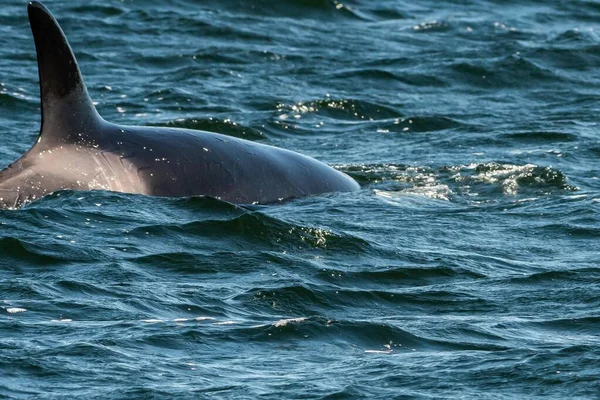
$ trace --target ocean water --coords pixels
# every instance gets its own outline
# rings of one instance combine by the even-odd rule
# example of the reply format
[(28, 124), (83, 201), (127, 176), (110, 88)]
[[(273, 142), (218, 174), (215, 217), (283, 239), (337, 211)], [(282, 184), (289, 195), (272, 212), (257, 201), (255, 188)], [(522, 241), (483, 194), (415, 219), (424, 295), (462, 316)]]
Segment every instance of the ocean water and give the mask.
[[(209, 198), (166, 199), (107, 192), (58, 192), (17, 211), (0, 211), (0, 398), (384, 398), (598, 398), (600, 394), (600, 67), (600, 2), (592, 0), (507, 1), (309, 0), (149, 0), (45, 1), (67, 34), (99, 112), (109, 121), (125, 124), (171, 126), (214, 131), (294, 150), (331, 164), (362, 183), (360, 192), (327, 194), (266, 206), (237, 206)], [(40, 124), (37, 64), (24, 1), (3, 0), (0, 9), (0, 165), (6, 165), (26, 151), (36, 139)]]

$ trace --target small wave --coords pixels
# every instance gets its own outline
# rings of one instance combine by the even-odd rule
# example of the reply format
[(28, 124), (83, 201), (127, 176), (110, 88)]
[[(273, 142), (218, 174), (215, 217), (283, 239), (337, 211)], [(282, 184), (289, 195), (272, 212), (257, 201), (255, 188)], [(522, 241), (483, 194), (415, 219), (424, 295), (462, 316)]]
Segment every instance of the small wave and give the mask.
[(189, 118), (185, 119), (178, 119), (161, 123), (151, 124), (154, 126), (158, 126), (179, 128), (215, 132), (234, 137), (243, 138), (249, 140), (262, 140), (266, 138), (266, 135), (261, 131), (250, 127), (246, 127), (239, 124), (228, 119), (223, 120), (219, 120), (212, 118)]
[(167, 88), (163, 89), (158, 89), (148, 93), (145, 96), (145, 101), (151, 101), (155, 104), (165, 104), (165, 108), (180, 106), (187, 106), (193, 104), (197, 112), (197, 108), (206, 104), (206, 101), (195, 97), (194, 94), (190, 93), (183, 89)]
[[(184, 11), (180, 9), (168, 8), (162, 9), (160, 14), (161, 18), (161, 25), (157, 25), (155, 13), (153, 7), (146, 7), (146, 9), (139, 9), (135, 10), (136, 15), (131, 17), (131, 20), (142, 21), (147, 22), (145, 29), (149, 27), (163, 26), (168, 28), (162, 29), (150, 28), (154, 35), (160, 35), (165, 33), (165, 30), (186, 35), (189, 37), (200, 37), (204, 40), (209, 39), (214, 39), (221, 41), (225, 44), (230, 44), (232, 40), (239, 41), (239, 40), (260, 43), (273, 43), (273, 37), (272, 32), (263, 32), (258, 29), (254, 29), (251, 24), (237, 23), (223, 23), (223, 19), (189, 12), (189, 10)], [(250, 14), (257, 7), (248, 7), (248, 3), (244, 3), (237, 7), (235, 11), (248, 11)], [(227, 8), (225, 4), (220, 2), (216, 8), (221, 9)], [(196, 10), (204, 7), (211, 0), (207, 0), (202, 5), (203, 7), (197, 7)], [(137, 26), (129, 28), (133, 31), (138, 32), (139, 28)]]
[(403, 6), (399, 2), (395, 7), (394, 3), (388, 3), (372, 2), (367, 5), (374, 8), (369, 8), (365, 7), (366, 4), (361, 7), (361, 12), (364, 14), (369, 15), (372, 20), (385, 21), (403, 20), (411, 17), (409, 13), (407, 13)]
[(590, 42), (594, 41), (592, 36), (587, 32), (583, 31), (579, 29), (569, 29), (562, 32), (550, 39), (549, 42), (554, 45), (567, 45), (571, 46), (575, 44)]
[(444, 88), (452, 85), (441, 77), (442, 76), (437, 76), (431, 73), (428, 74), (424, 73), (404, 72), (396, 78), (401, 82), (407, 85), (415, 86), (420, 87), (425, 87)]
[[(129, 259), (132, 262), (143, 265), (147, 268), (152, 268), (157, 270), (188, 275), (214, 273), (218, 273), (223, 271), (223, 266), (221, 261), (216, 262), (212, 261), (215, 258), (226, 258), (230, 261), (227, 267), (227, 273), (233, 274), (237, 272), (242, 273), (247, 273), (250, 268), (244, 266), (244, 261), (248, 261), (248, 256), (243, 254), (234, 253), (224, 254), (216, 252), (208, 256), (186, 252), (170, 252), (168, 253), (161, 253), (146, 255)], [(240, 263), (236, 264), (232, 261), (239, 258)], [(235, 270), (236, 265), (240, 267), (238, 271)]]
[(592, 226), (578, 225), (570, 223), (552, 223), (539, 228), (547, 231), (554, 234), (562, 233), (566, 235), (571, 238), (588, 239), (594, 239), (600, 237), (600, 227)]
[(551, 70), (539, 65), (533, 61), (521, 56), (513, 55), (491, 63), (462, 62), (454, 64), (452, 68), (455, 74), (455, 78), (460, 80), (470, 85), (502, 88), (527, 87), (547, 82), (554, 83), (562, 79)]
[(459, 309), (466, 313), (495, 311), (498, 307), (494, 302), (466, 293), (420, 288), (408, 288), (404, 290), (374, 290), (350, 289), (337, 286), (326, 289), (322, 286), (302, 285), (289, 286), (273, 288), (256, 288), (237, 296), (235, 300), (248, 304), (253, 303), (265, 312), (276, 310), (278, 312), (305, 315), (317, 315), (328, 312), (333, 309), (346, 308), (357, 311), (361, 309), (372, 310), (394, 310), (400, 307), (407, 312), (421, 312), (425, 310), (429, 313), (443, 313), (447, 311)]
[(104, 5), (95, 3), (97, 4), (91, 5), (80, 5), (70, 8), (70, 11), (80, 14), (85, 15), (86, 18), (92, 15), (99, 17), (111, 17), (120, 15), (126, 12), (121, 8), (114, 6)]
[[(80, 210), (85, 209), (89, 212), (94, 208), (98, 209), (110, 203), (124, 203), (128, 200), (132, 201), (136, 198), (140, 198), (141, 196), (124, 193), (99, 190), (84, 191), (64, 190), (60, 190), (44, 196), (36, 201), (26, 204), (21, 210), (25, 213), (43, 218), (44, 215), (50, 215), (55, 220), (62, 221), (74, 215), (64, 215), (72, 210)], [(116, 217), (111, 221), (116, 222)]]
[[(172, 206), (179, 211), (190, 211), (197, 217), (201, 215), (213, 216), (222, 214), (228, 217), (246, 212), (247, 210), (240, 206), (208, 196), (176, 197), (169, 198), (100, 190), (83, 191), (61, 190), (45, 196), (35, 202), (25, 205), (22, 210), (26, 213), (41, 218), (52, 217), (54, 221), (75, 220), (92, 217), (103, 222), (117, 224), (126, 216), (136, 221), (137, 212), (142, 212), (141, 216), (145, 220), (152, 216), (156, 216), (159, 211), (168, 211)], [(153, 210), (148, 215), (145, 210)]]
[(353, 253), (362, 253), (370, 249), (370, 244), (364, 240), (345, 234), (338, 234), (325, 229), (295, 225), (257, 212), (252, 212), (221, 220), (212, 219), (182, 224), (170, 225), (165, 224), (144, 226), (135, 228), (129, 232), (133, 235), (145, 237), (150, 236), (162, 236), (166, 237), (183, 234), (187, 237), (192, 236), (201, 236), (207, 239), (213, 237), (222, 240), (227, 237), (233, 238), (238, 237), (254, 245), (259, 244), (269, 247), (291, 247), (295, 249), (324, 249), (342, 251)]
[(414, 333), (396, 326), (372, 321), (327, 319), (320, 317), (299, 317), (287, 319), (285, 323), (264, 325), (248, 328), (239, 328), (229, 333), (239, 341), (269, 341), (288, 342), (292, 340), (301, 338), (305, 340), (333, 342), (341, 342), (345, 347), (349, 344), (368, 353), (386, 353), (414, 351), (458, 351), (462, 350), (481, 351), (499, 351), (504, 350), (508, 348), (495, 342), (503, 342), (498, 336), (471, 331), (461, 332), (460, 336), (453, 340), (428, 337), (422, 334)]
[(389, 81), (400, 80), (399, 76), (395, 73), (384, 69), (378, 68), (362, 68), (358, 69), (348, 70), (343, 70), (335, 73), (332, 77), (336, 78), (349, 79), (355, 77), (362, 78), (366, 81)]
[(63, 344), (58, 344), (49, 349), (41, 350), (38, 354), (40, 360), (51, 360), (55, 357), (86, 357), (90, 359), (101, 359), (106, 361), (111, 360), (116, 361), (124, 358), (128, 358), (125, 352), (114, 349), (109, 346), (102, 345), (101, 343), (87, 342), (73, 342), (75, 343)]
[(91, 296), (95, 296), (107, 298), (116, 297), (116, 293), (108, 289), (97, 284), (94, 284), (90, 282), (79, 281), (72, 279), (69, 280), (61, 280), (54, 283), (53, 287), (63, 296), (70, 294), (93, 297)]
[(549, 271), (537, 273), (524, 277), (515, 277), (510, 279), (510, 283), (527, 285), (536, 284), (544, 284), (548, 283), (553, 285), (557, 282), (565, 282), (569, 281), (578, 282), (600, 282), (600, 268), (585, 268), (581, 269), (578, 269), (562, 271)]
[(363, 20), (367, 18), (346, 2), (341, 0), (291, 0), (284, 2), (275, 2), (268, 0), (258, 0), (253, 2), (250, 8), (247, 2), (240, 0), (228, 0), (224, 2), (218, 2), (219, 8), (233, 8), (237, 12), (249, 13), (263, 16), (290, 17), (302, 19), (321, 19), (344, 18)]
[(186, 54), (184, 57), (190, 58), (200, 65), (215, 64), (227, 64), (231, 65), (242, 64), (247, 64), (252, 61), (247, 59), (248, 53), (238, 54), (242, 51), (234, 48), (228, 49), (224, 49), (220, 47), (208, 47), (208, 48), (197, 51), (191, 54)]
[(600, 317), (596, 316), (584, 316), (582, 317), (575, 317), (554, 319), (537, 321), (532, 321), (525, 323), (528, 327), (536, 330), (540, 329), (549, 331), (550, 335), (559, 337), (559, 338), (568, 340), (574, 336), (576, 336), (582, 340), (585, 340), (584, 336), (588, 336), (588, 340), (595, 343), (600, 335), (597, 329), (600, 323)]
[(301, 102), (291, 105), (281, 104), (277, 105), (277, 118), (283, 121), (288, 119), (298, 119), (307, 115), (311, 115), (329, 118), (339, 120), (348, 120), (352, 121), (359, 120), (384, 120), (388, 119), (401, 118), (400, 113), (393, 108), (362, 100), (352, 99), (340, 99), (326, 98), (317, 100), (305, 102)]
[(415, 116), (413, 117), (406, 117), (383, 123), (378, 123), (378, 131), (381, 133), (394, 133), (427, 132), (454, 129), (463, 126), (462, 124), (448, 117), (432, 116)]
[(328, 80), (340, 80), (344, 81), (357, 80), (357, 85), (362, 86), (370, 86), (374, 84), (379, 84), (383, 87), (388, 87), (396, 82), (411, 86), (422, 87), (444, 88), (450, 85), (443, 77), (437, 76), (432, 73), (417, 73), (403, 70), (398, 71), (397, 67), (392, 68), (395, 72), (379, 67), (373, 67), (382, 64), (394, 64), (394, 60), (381, 59), (371, 60), (363, 64), (362, 68), (337, 71), (328, 76)]
[(16, 92), (9, 92), (0, 87), (0, 107), (4, 109), (21, 110), (25, 107), (31, 108), (32, 109), (37, 106), (37, 99), (33, 99), (22, 93)]
[[(5, 259), (17, 260), (19, 264), (24, 262), (29, 264), (42, 266), (62, 263), (66, 260), (64, 258), (53, 255), (46, 254), (36, 246), (16, 238), (7, 237), (3, 238), (0, 238), (0, 252)], [(6, 260), (2, 260), (0, 264), (4, 264)], [(8, 268), (8, 264), (4, 266)]]
[[(311, 134), (360, 132), (368, 129), (378, 133), (395, 133), (426, 132), (456, 129), (467, 126), (463, 123), (445, 116), (429, 115), (401, 116), (401, 113), (392, 106), (385, 106), (367, 101), (354, 99), (336, 99), (328, 98), (304, 102), (299, 102), (292, 105), (280, 104), (276, 105), (277, 112), (269, 125), (274, 128), (274, 132), (293, 132), (305, 134)], [(331, 129), (344, 123), (343, 129)]]
[(509, 133), (501, 135), (501, 137), (509, 140), (513, 140), (525, 143), (545, 143), (568, 142), (572, 142), (577, 140), (577, 136), (573, 134), (569, 133), (560, 132), (552, 131), (529, 131), (527, 132), (521, 132)]
[(383, 270), (366, 271), (350, 272), (341, 270), (325, 269), (319, 272), (318, 277), (326, 282), (337, 283), (341, 281), (348, 282), (355, 284), (378, 285), (378, 286), (387, 285), (407, 287), (425, 286), (433, 284), (438, 284), (447, 283), (459, 279), (475, 279), (486, 278), (481, 274), (467, 270), (444, 267), (425, 268), (411, 267), (396, 267)]

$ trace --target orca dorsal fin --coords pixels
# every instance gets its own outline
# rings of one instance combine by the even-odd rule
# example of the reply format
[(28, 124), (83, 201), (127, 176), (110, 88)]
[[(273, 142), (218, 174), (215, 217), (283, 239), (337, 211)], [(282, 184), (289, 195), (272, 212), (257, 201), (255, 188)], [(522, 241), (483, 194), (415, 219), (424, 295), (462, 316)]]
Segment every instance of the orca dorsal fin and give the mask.
[(101, 119), (97, 112), (89, 95), (76, 60), (71, 48), (64, 33), (56, 20), (44, 5), (36, 1), (31, 1), (28, 6), (28, 14), (37, 54), (41, 96), (42, 125), (38, 142), (49, 144), (66, 143), (79, 140), (76, 136), (81, 137), (91, 126)]

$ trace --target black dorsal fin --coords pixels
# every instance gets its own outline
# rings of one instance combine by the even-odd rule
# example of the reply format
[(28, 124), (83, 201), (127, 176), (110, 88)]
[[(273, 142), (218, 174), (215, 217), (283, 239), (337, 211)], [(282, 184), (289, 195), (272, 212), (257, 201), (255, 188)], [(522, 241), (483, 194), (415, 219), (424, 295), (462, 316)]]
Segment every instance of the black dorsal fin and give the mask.
[(64, 143), (78, 140), (76, 136), (81, 137), (92, 125), (101, 120), (88, 93), (76, 60), (67, 39), (58, 23), (49, 11), (40, 2), (32, 1), (28, 7), (28, 13), (37, 53), (41, 95), (42, 125), (38, 142), (57, 143)]

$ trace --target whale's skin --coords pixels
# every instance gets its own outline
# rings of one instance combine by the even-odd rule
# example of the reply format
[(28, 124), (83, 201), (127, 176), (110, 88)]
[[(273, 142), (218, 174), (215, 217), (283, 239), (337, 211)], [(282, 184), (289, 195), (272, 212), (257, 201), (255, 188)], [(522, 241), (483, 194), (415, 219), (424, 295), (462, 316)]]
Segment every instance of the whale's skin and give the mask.
[(157, 196), (176, 197), (203, 195), (238, 204), (271, 203), (287, 199), (338, 191), (355, 191), (360, 187), (352, 178), (312, 158), (287, 150), (211, 132), (159, 127), (122, 126), (110, 123), (101, 118), (89, 96), (74, 55), (61, 28), (48, 10), (40, 2), (30, 2), (28, 8), (29, 19), (36, 47), (40, 80), (42, 124), (37, 141), (27, 153), (0, 172), (0, 208), (18, 208), (27, 203), (59, 190), (106, 190)]

